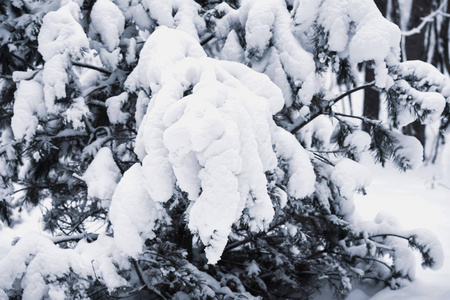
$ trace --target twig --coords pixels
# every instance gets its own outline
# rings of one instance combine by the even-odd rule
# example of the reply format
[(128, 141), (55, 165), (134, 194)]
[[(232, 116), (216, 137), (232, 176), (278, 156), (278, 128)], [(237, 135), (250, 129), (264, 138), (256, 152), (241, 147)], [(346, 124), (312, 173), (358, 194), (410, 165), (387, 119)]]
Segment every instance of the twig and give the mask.
[(65, 242), (73, 241), (77, 241), (81, 240), (85, 238), (91, 240), (95, 240), (98, 238), (98, 234), (94, 233), (84, 233), (86, 234), (82, 234), (70, 236), (59, 236), (47, 237), (55, 244), (59, 244)]
[(72, 61), (71, 60), (72, 65), (76, 66), (81, 67), (92, 69), (106, 74), (111, 76), (112, 72), (106, 69), (92, 65), (78, 62)]
[(214, 34), (210, 34), (201, 41), (200, 40), (200, 45), (203, 46), (205, 45), (210, 41), (215, 38), (215, 35)]
[(4, 53), (13, 57), (20, 61), (26, 65), (33, 70), (36, 70), (36, 67), (23, 58), (15, 54), (4, 50), (0, 48), (0, 52)]
[(142, 273), (138, 264), (135, 259), (131, 259), (132, 262), (138, 276), (139, 280), (143, 286), (143, 288), (147, 289), (152, 292), (159, 296), (162, 299), (167, 300), (159, 291), (149, 285), (144, 279)]
[[(354, 88), (340, 95), (334, 99), (329, 102), (328, 107), (329, 108), (344, 98), (355, 92), (363, 89), (370, 88), (375, 86), (375, 82), (371, 82), (364, 85), (357, 87)], [(320, 115), (324, 113), (323, 111), (319, 111), (312, 115), (308, 120), (304, 121), (302, 119), (302, 122), (294, 127), (294, 128), (289, 131), (293, 134), (297, 133), (300, 129), (301, 129)]]

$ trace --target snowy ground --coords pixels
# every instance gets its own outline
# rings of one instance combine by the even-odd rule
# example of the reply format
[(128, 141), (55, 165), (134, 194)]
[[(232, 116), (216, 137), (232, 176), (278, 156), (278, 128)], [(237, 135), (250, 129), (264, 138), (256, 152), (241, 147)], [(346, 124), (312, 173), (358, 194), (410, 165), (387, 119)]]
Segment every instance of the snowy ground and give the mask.
[(416, 280), (408, 286), (396, 291), (385, 289), (374, 294), (369, 289), (362, 287), (365, 292), (356, 289), (346, 300), (387, 300), (392, 299), (399, 300), (403, 299), (414, 300), (450, 299), (450, 189), (442, 185), (443, 181), (439, 177), (432, 181), (434, 169), (423, 167), (415, 171), (401, 173), (394, 168), (388, 166), (385, 170), (378, 166), (371, 166), (373, 177), (372, 183), (367, 189), (367, 196), (359, 195), (355, 198), (357, 213), (365, 220), (374, 218), (378, 212), (385, 211), (395, 216), (404, 229), (410, 229), (426, 227), (437, 235), (443, 246), (446, 259), (443, 267), (439, 271), (423, 270), (420, 266), (420, 257), (417, 258), (417, 272)]

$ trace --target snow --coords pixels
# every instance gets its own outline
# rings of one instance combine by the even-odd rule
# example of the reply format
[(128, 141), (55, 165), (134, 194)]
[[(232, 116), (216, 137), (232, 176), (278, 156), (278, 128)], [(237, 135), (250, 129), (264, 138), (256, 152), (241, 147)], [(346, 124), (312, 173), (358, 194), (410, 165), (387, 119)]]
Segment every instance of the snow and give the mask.
[(46, 109), (44, 101), (44, 94), (42, 86), (39, 82), (32, 80), (28, 81), (22, 80), (19, 84), (16, 92), (14, 106), (14, 114), (11, 121), (12, 130), (16, 139), (20, 139), (24, 138), (29, 142), (34, 135), (38, 124), (38, 119), (46, 114)]
[(415, 169), (419, 167), (422, 163), (423, 159), (423, 148), (421, 144), (417, 138), (411, 136), (407, 136), (399, 133), (393, 132), (392, 134), (396, 140), (394, 143), (395, 147), (395, 151), (394, 158), (404, 169)]
[(146, 239), (155, 237), (154, 231), (157, 220), (163, 221), (168, 218), (162, 206), (158, 203), (152, 200), (144, 187), (145, 183), (140, 164), (136, 164), (126, 171), (122, 179), (115, 190), (112, 200), (109, 212), (109, 218), (114, 227), (114, 241), (118, 248), (126, 254), (136, 258), (142, 252), (142, 248)]
[(369, 170), (362, 165), (352, 160), (345, 158), (343, 158), (336, 164), (331, 174), (330, 179), (333, 183), (338, 188), (340, 195), (347, 199), (351, 199), (354, 193), (364, 188), (370, 184), (371, 178)]
[(101, 39), (106, 48), (109, 52), (113, 52), (118, 46), (120, 41), (120, 37), (124, 30), (125, 23), (125, 19), (121, 11), (112, 1), (108, 0), (97, 0), (93, 6), (90, 15), (91, 21), (90, 25), (93, 31), (101, 36)]
[(104, 147), (99, 150), (94, 159), (90, 164), (81, 179), (85, 181), (88, 187), (88, 197), (94, 197), (102, 200), (102, 205), (105, 207), (109, 207), (108, 202), (112, 197), (114, 192), (121, 177), (121, 173), (113, 158), (112, 151), (108, 147)]
[(201, 6), (192, 0), (141, 0), (143, 6), (149, 10), (151, 18), (153, 18), (159, 25), (166, 26), (170, 28), (175, 28), (188, 34), (195, 39), (198, 40), (198, 32), (202, 32), (205, 26), (203, 18), (199, 16), (198, 12)]
[(112, 124), (119, 124), (117, 123), (125, 124), (129, 118), (129, 113), (124, 112), (120, 109), (123, 105), (128, 99), (128, 92), (124, 92), (119, 95), (108, 98), (105, 102), (105, 104), (107, 108), (107, 112), (109, 119), (110, 120)]
[(42, 26), (39, 33), (38, 40), (39, 45), (38, 50), (46, 61), (50, 60), (54, 55), (66, 52), (70, 53), (73, 57), (80, 57), (80, 50), (83, 48), (89, 48), (89, 42), (83, 29), (78, 22), (80, 14), (80, 6), (74, 2), (69, 2), (56, 11), (50, 12), (46, 14), (42, 21)]
[(60, 99), (66, 97), (66, 86), (69, 82), (67, 71), (69, 67), (68, 63), (69, 59), (67, 54), (56, 54), (52, 57), (45, 63), (43, 72), (42, 73), (42, 79), (44, 83), (44, 92), (45, 102), (47, 109), (50, 113), (57, 113), (58, 111), (55, 105), (55, 100)]
[(76, 129), (83, 129), (85, 126), (84, 122), (82, 121), (84, 117), (88, 116), (90, 112), (88, 107), (87, 106), (83, 97), (80, 97), (73, 99), (73, 102), (68, 109), (63, 112), (62, 114), (67, 121), (72, 124), (73, 128)]

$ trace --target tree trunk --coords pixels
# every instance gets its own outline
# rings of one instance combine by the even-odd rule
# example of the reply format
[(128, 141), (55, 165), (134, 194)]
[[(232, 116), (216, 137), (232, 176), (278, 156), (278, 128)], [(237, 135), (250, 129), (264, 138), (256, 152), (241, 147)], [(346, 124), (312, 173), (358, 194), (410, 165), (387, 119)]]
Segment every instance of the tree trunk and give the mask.
[[(427, 61), (427, 56), (428, 48), (426, 44), (425, 37), (426, 30), (428, 29), (428, 24), (420, 33), (405, 37), (405, 46), (406, 56), (405, 60), (418, 60)], [(411, 29), (417, 26), (422, 22), (422, 18), (430, 14), (432, 9), (432, 6), (429, 0), (413, 0), (413, 2), (410, 17), (408, 24), (408, 28)], [(415, 123), (410, 124), (404, 128), (404, 134), (412, 135), (419, 139), (423, 146), (425, 143), (425, 126), (418, 121), (414, 122)]]
[[(379, 92), (371, 88), (364, 90), (364, 99), (363, 116), (364, 116), (370, 119), (378, 119), (379, 117), (380, 101), (380, 97)], [(375, 78), (374, 74), (374, 70), (366, 65), (365, 70), (365, 82), (372, 82)], [(383, 15), (386, 16), (386, 12), (387, 4), (386, 0), (374, 0), (378, 8)], [(362, 124), (362, 129), (367, 132), (371, 132), (370, 131), (371, 126), (365, 123)]]

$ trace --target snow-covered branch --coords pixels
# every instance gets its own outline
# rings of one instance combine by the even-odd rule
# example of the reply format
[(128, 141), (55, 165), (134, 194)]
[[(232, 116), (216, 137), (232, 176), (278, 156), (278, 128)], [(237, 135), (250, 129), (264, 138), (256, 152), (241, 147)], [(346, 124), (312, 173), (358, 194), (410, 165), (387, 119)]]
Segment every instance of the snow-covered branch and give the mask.
[(412, 35), (420, 33), (425, 26), (430, 22), (431, 22), (439, 15), (444, 17), (448, 17), (450, 16), (443, 11), (444, 10), (446, 6), (448, 1), (446, 0), (441, 3), (441, 4), (438, 9), (437, 9), (431, 13), (429, 15), (422, 18), (422, 22), (417, 26), (414, 28), (407, 31), (403, 31), (401, 32), (402, 36), (412, 36)]

